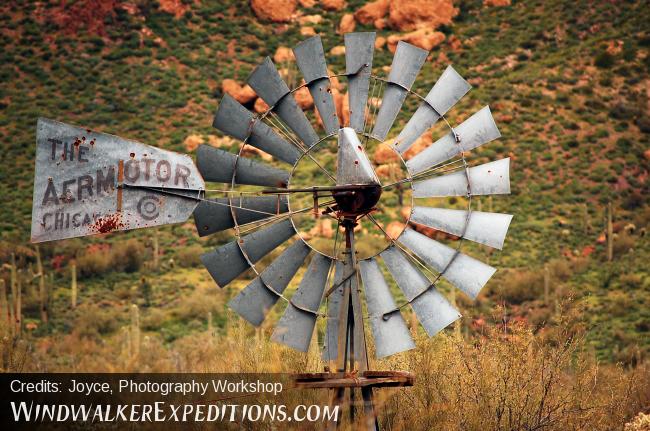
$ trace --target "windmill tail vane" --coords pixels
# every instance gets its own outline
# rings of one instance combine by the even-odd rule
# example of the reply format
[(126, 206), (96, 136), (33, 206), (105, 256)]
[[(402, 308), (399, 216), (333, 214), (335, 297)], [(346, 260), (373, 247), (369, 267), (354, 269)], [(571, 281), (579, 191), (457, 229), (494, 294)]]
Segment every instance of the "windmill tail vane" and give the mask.
[[(202, 237), (233, 228), (235, 239), (200, 256), (214, 281), (222, 288), (252, 269), (252, 279), (227, 305), (256, 327), (262, 324), (279, 301), (287, 303), (270, 339), (304, 352), (309, 349), (319, 318), (326, 318), (323, 357), (334, 371), (368, 370), (362, 302), (364, 298), (376, 357), (381, 358), (416, 347), (401, 310), (408, 304), (427, 334), (432, 337), (461, 316), (436, 287), (441, 278), (474, 299), (497, 269), (459, 250), (465, 240), (501, 250), (513, 215), (472, 210), (472, 197), (510, 193), (509, 158), (471, 165), (466, 158), (472, 151), (502, 136), (487, 105), (452, 128), (445, 116), (472, 88), (452, 66), (448, 66), (424, 97), (411, 90), (429, 52), (404, 42), (398, 43), (387, 78), (373, 75), (374, 32), (345, 34), (345, 72), (335, 76), (329, 73), (320, 36), (311, 37), (294, 47), (295, 61), (303, 76), (325, 135), (320, 137), (313, 125), (313, 115), (302, 110), (294, 97), (297, 88), (289, 88), (269, 56), (254, 69), (247, 82), (270, 108), (258, 116), (228, 95), (224, 95), (213, 118), (212, 127), (242, 142), (238, 154), (202, 144), (196, 152), (196, 165), (190, 157), (114, 136), (46, 119), (38, 120), (32, 228), (32, 241), (39, 242), (183, 222), (193, 214), (198, 234)], [(332, 252), (326, 252), (303, 235), (297, 218), (312, 214), (333, 219), (337, 224)], [(386, 215), (394, 213), (394, 201), (385, 197), (407, 184), (413, 205), (399, 235), (389, 235), (383, 225)], [(383, 184), (369, 152), (380, 145), (388, 146), (405, 171), (403, 179)], [(364, 242), (364, 229), (354, 232), (362, 222), (372, 227), (387, 245), (372, 255), (360, 259), (355, 243)], [(348, 124), (341, 124), (332, 90), (334, 77), (345, 77), (348, 96)], [(415, 142), (439, 122), (449, 130), (424, 149), (411, 157)], [(299, 166), (313, 162), (313, 171), (322, 175), (319, 182), (300, 187)], [(418, 108), (398, 131), (397, 120), (408, 97), (416, 98)], [(458, 237), (454, 247), (422, 233), (422, 226)], [(466, 207), (440, 208), (425, 205), (433, 199), (451, 203), (451, 197), (465, 197)], [(205, 182), (222, 184), (224, 196), (207, 199)], [(273, 163), (247, 156), (246, 147), (271, 155)], [(335, 161), (322, 159), (329, 141), (337, 141), (331, 153)], [(302, 267), (306, 269), (295, 290), (288, 288)], [(300, 196), (314, 199), (310, 205), (296, 206)], [(406, 302), (398, 304), (392, 292), (399, 289)], [(338, 244), (339, 229), (345, 233), (345, 245)]]

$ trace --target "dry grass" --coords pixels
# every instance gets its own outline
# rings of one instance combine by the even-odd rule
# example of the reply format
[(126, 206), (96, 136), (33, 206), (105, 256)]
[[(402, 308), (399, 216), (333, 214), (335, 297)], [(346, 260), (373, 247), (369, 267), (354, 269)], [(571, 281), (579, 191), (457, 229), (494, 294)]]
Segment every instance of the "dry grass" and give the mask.
[[(380, 423), (385, 430), (606, 430), (620, 429), (650, 405), (650, 368), (646, 362), (631, 368), (598, 364), (585, 346), (581, 337), (560, 328), (544, 338), (519, 325), (506, 329), (490, 329), (480, 339), (466, 339), (458, 334), (442, 334), (432, 339), (420, 336), (417, 349), (374, 364), (374, 368), (407, 370), (416, 374), (416, 384), (412, 388), (388, 389), (376, 394), (381, 413)], [(31, 371), (60, 371), (239, 372), (290, 372), (321, 371), (323, 365), (315, 348), (305, 356), (268, 341), (268, 334), (257, 332), (242, 323), (233, 323), (226, 328), (226, 337), (205, 332), (183, 338), (166, 347), (158, 338), (143, 333), (138, 356), (132, 353), (127, 327), (118, 335), (103, 341), (71, 334), (56, 340), (40, 340), (30, 351), (22, 347), (12, 356), (8, 343), (2, 345), (3, 357), (14, 357), (14, 361), (4, 361), (5, 365)]]

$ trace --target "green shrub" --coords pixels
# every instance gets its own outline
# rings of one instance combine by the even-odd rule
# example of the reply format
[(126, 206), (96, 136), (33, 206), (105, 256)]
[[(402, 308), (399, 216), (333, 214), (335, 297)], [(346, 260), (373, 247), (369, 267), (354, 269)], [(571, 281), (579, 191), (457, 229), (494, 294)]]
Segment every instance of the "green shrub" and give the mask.
[(85, 254), (77, 258), (77, 266), (82, 277), (87, 278), (93, 277), (105, 274), (111, 267), (111, 255), (109, 250), (103, 250)]
[(603, 51), (597, 55), (594, 60), (594, 63), (597, 67), (602, 68), (610, 68), (614, 65), (615, 61), (615, 57), (611, 54), (606, 51)]
[(177, 261), (180, 267), (196, 267), (201, 265), (200, 255), (204, 253), (203, 249), (199, 244), (195, 244), (190, 246), (182, 248), (177, 254)]
[(115, 270), (131, 273), (139, 270), (142, 266), (144, 260), (145, 248), (137, 239), (130, 239), (123, 245), (119, 245), (112, 250), (112, 265)]

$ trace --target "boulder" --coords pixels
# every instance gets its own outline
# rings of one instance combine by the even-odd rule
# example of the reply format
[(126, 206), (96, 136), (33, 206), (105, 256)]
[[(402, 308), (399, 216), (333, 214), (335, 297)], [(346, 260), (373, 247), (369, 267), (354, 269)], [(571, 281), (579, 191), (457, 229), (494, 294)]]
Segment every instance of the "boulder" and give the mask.
[(507, 6), (511, 5), (511, 0), (483, 0), (483, 6), (486, 7), (496, 7)]
[(300, 28), (300, 32), (301, 36), (308, 37), (314, 36), (317, 34), (316, 33), (313, 27), (306, 26), (308, 27), (302, 27)]
[(184, 148), (189, 152), (191, 152), (195, 150), (200, 145), (204, 143), (204, 140), (202, 136), (198, 135), (190, 135), (185, 138), (185, 139), (183, 143)]
[(321, 5), (325, 10), (334, 11), (338, 11), (342, 9), (346, 6), (346, 2), (343, 0), (321, 0)]
[(377, 164), (384, 164), (398, 162), (399, 158), (395, 151), (389, 147), (389, 141), (385, 144), (379, 145), (376, 149), (373, 156), (374, 162)]
[(242, 149), (241, 155), (245, 157), (253, 157), (258, 156), (263, 160), (268, 161), (272, 161), (273, 157), (269, 154), (257, 148), (250, 145), (246, 145), (243, 150)]
[(295, 59), (292, 49), (287, 47), (281, 46), (279, 46), (276, 50), (276, 51), (273, 57), (273, 61), (276, 63), (281, 63), (285, 62), (292, 61)]
[(241, 104), (246, 104), (253, 101), (257, 96), (253, 89), (248, 85), (241, 86), (238, 82), (232, 79), (224, 79), (222, 82), (222, 91), (227, 94), (231, 96)]
[(434, 31), (427, 29), (421, 29), (411, 32), (399, 35), (390, 35), (387, 40), (389, 50), (394, 53), (397, 45), (399, 41), (403, 41), (429, 51), (436, 46), (437, 46), (445, 40), (445, 36), (442, 32)]
[(159, 0), (158, 2), (160, 10), (167, 13), (174, 15), (177, 19), (183, 16), (184, 13), (190, 8), (180, 0)]
[(392, 221), (394, 222), (390, 222), (386, 227), (385, 230), (389, 237), (393, 239), (397, 239), (405, 228), (405, 224), (397, 221)]
[(348, 13), (343, 15), (339, 24), (339, 27), (338, 32), (341, 34), (349, 33), (354, 31), (356, 24), (356, 22), (354, 18), (354, 14)]
[(377, 175), (380, 179), (391, 180), (388, 182), (392, 182), (402, 178), (402, 171), (396, 163), (392, 163), (390, 164), (386, 164), (378, 166), (375, 170)]
[(357, 21), (365, 25), (372, 24), (377, 20), (386, 16), (388, 12), (391, 1), (389, 0), (377, 0), (373, 2), (369, 2), (355, 12), (354, 16)]
[(251, 0), (251, 7), (256, 16), (261, 20), (275, 22), (289, 22), (296, 10), (298, 1), (296, 0)]
[(322, 15), (315, 14), (317, 15), (306, 15), (299, 18), (298, 19), (298, 23), (301, 25), (310, 25), (322, 23), (323, 17)]
[(441, 25), (450, 25), (453, 19), (460, 11), (453, 6), (452, 0), (391, 0), (389, 10), (389, 23), (392, 28), (401, 31), (411, 31), (422, 28), (433, 30)]
[(266, 112), (269, 108), (269, 105), (264, 102), (264, 100), (260, 98), (257, 98), (254, 104), (254, 108), (255, 112), (260, 113)]
[(309, 109), (314, 106), (314, 103), (310, 93), (307, 87), (305, 86), (293, 93), (294, 97), (300, 108), (304, 110)]
[(345, 55), (345, 46), (341, 45), (340, 46), (336, 46), (331, 49), (329, 53), (333, 56), (340, 56)]
[(403, 154), (403, 158), (407, 161), (419, 153), (426, 148), (431, 144), (431, 139), (425, 134), (416, 140), (408, 150)]

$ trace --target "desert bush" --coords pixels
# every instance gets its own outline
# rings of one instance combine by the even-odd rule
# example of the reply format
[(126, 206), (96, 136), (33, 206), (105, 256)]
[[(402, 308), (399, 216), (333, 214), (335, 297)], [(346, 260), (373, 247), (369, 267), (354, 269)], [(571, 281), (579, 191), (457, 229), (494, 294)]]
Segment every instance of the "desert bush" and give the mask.
[(118, 311), (114, 309), (112, 310), (101, 310), (99, 306), (95, 305), (89, 305), (78, 309), (79, 312), (73, 324), (73, 333), (82, 338), (98, 339), (103, 335), (113, 332), (117, 328), (118, 322)]
[(620, 233), (618, 236), (614, 238), (614, 242), (613, 247), (615, 256), (619, 256), (626, 253), (634, 247), (635, 241), (634, 237), (626, 233)]
[(180, 267), (196, 267), (201, 265), (200, 255), (204, 253), (203, 249), (199, 244), (195, 244), (187, 247), (184, 247), (178, 251), (176, 259)]
[(416, 352), (386, 362), (389, 369), (407, 369), (416, 372), (416, 385), (412, 388), (401, 390), (385, 404), (384, 411), (393, 413), (381, 416), (383, 429), (429, 430), (434, 429), (457, 430), (532, 430), (537, 429), (560, 430), (605, 430), (618, 429), (649, 402), (650, 369), (645, 364), (626, 373), (619, 367), (600, 368), (583, 352), (583, 340), (565, 331), (559, 331), (553, 343), (541, 344), (528, 329), (515, 325), (508, 334), (496, 329), (490, 330), (485, 338), (474, 344), (457, 337), (439, 336), (435, 341), (419, 340)]
[(138, 271), (142, 266), (145, 254), (145, 248), (139, 240), (135, 239), (129, 239), (123, 245), (119, 245), (113, 248), (111, 257), (113, 269), (130, 273)]
[(100, 250), (95, 252), (83, 254), (77, 258), (77, 266), (81, 276), (86, 278), (101, 275), (107, 272), (111, 267), (111, 255), (109, 250)]
[(518, 270), (508, 271), (497, 290), (505, 300), (513, 304), (519, 304), (525, 301), (539, 298), (543, 290), (543, 271)]
[(594, 59), (594, 63), (597, 67), (602, 68), (610, 68), (614, 65), (615, 61), (615, 57), (611, 54), (606, 51), (603, 51), (596, 55)]

